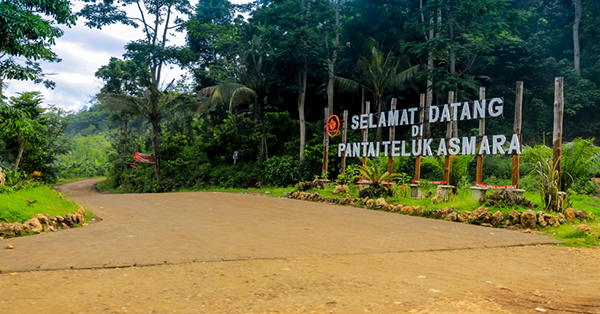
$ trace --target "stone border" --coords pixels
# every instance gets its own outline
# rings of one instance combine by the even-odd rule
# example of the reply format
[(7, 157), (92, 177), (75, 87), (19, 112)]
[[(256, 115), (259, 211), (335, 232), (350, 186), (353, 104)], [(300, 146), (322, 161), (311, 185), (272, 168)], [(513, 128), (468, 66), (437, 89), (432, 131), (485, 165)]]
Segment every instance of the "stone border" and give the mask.
[(55, 216), (36, 214), (30, 219), (23, 223), (16, 222), (14, 223), (0, 223), (0, 238), (9, 238), (27, 234), (31, 232), (38, 234), (42, 232), (51, 232), (66, 229), (75, 228), (79, 223), (83, 226), (87, 226), (85, 208), (81, 207), (74, 214), (70, 213), (64, 216)]
[[(351, 198), (347, 192), (345, 197), (324, 197), (317, 192), (313, 193), (299, 192), (288, 192), (288, 198), (318, 202), (366, 208), (367, 209), (382, 210), (392, 212), (397, 212), (408, 215), (447, 220), (453, 222), (459, 222), (473, 224), (490, 227), (499, 227), (511, 229), (534, 229), (539, 225), (543, 227), (550, 226), (557, 227), (562, 224), (569, 223), (573, 223), (580, 219), (581, 223), (588, 219), (593, 220), (597, 217), (592, 213), (588, 214), (585, 210), (581, 211), (569, 207), (564, 214), (560, 213), (556, 215), (549, 214), (542, 211), (535, 212), (530, 209), (522, 213), (512, 209), (506, 217), (500, 210), (493, 213), (488, 211), (488, 208), (482, 206), (473, 211), (456, 212), (453, 206), (429, 210), (423, 209), (419, 206), (408, 206), (405, 204), (394, 204), (388, 203), (384, 198), (372, 199), (368, 197), (362, 198)], [(336, 190), (342, 191), (345, 189), (336, 187)]]

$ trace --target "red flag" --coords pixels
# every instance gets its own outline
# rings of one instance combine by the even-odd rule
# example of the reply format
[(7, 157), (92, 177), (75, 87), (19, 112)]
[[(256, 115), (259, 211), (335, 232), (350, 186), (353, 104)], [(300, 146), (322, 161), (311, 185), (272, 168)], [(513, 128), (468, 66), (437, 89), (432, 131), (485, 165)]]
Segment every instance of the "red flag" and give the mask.
[(153, 154), (147, 154), (135, 152), (134, 155), (134, 160), (135, 162), (146, 163), (155, 163)]

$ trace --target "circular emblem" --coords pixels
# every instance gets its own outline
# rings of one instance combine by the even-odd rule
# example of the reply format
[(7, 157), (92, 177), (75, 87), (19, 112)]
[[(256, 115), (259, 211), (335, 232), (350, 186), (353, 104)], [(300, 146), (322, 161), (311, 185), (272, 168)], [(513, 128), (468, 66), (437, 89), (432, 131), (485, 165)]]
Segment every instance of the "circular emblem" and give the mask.
[(334, 137), (339, 133), (340, 123), (339, 119), (336, 115), (332, 115), (328, 118), (327, 123), (326, 130), (328, 134), (330, 137)]

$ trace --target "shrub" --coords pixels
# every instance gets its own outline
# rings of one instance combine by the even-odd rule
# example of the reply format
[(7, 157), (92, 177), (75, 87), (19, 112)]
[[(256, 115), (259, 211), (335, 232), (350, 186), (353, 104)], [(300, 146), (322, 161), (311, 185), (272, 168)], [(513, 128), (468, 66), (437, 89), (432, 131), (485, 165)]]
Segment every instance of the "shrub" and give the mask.
[(520, 198), (515, 192), (508, 190), (496, 190), (490, 195), (486, 195), (482, 197), (479, 201), (482, 205), (497, 206), (505, 206), (507, 207), (522, 206), (530, 208), (537, 208), (538, 205), (529, 200), (527, 200), (524, 198)]
[(310, 179), (311, 174), (307, 163), (304, 162), (291, 156), (285, 156), (281, 157), (275, 156), (269, 158), (264, 164), (264, 169), (262, 172), (263, 183), (267, 185), (280, 186), (290, 186), (297, 182), (306, 181)]

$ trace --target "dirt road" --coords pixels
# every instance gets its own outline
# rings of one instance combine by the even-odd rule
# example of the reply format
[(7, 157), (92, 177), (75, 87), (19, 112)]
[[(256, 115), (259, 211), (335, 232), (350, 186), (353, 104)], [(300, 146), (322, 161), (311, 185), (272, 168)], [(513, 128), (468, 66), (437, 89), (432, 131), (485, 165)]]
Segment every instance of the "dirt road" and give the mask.
[(103, 218), (102, 222), (82, 228), (21, 238), (0, 240), (0, 248), (9, 243), (15, 246), (14, 250), (0, 250), (0, 313), (336, 313), (536, 313), (536, 307), (551, 313), (600, 313), (600, 250), (567, 248), (550, 245), (521, 246), (533, 243), (550, 243), (554, 240), (541, 236), (347, 207), (238, 194), (210, 193), (189, 193), (118, 195), (102, 194), (92, 191), (93, 179), (64, 185), (61, 190)]

